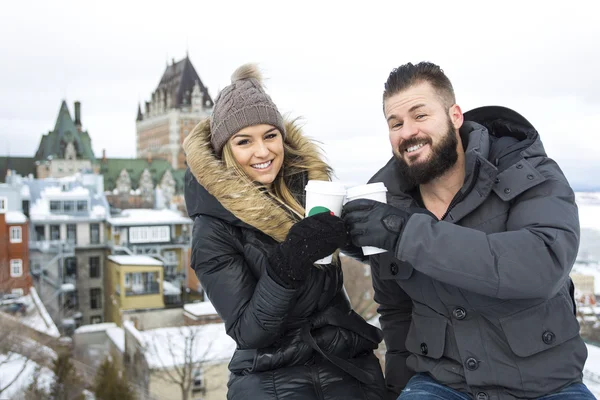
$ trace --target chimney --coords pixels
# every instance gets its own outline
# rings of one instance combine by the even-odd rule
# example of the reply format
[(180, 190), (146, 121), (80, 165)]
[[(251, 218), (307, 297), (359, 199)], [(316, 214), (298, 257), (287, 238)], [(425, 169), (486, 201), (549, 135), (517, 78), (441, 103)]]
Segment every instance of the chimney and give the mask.
[(104, 148), (102, 151), (102, 162), (106, 162), (106, 151)]
[(75, 122), (74, 120), (75, 125), (77, 128), (78, 132), (81, 132), (81, 125), (82, 127), (81, 120), (81, 104), (79, 101), (75, 101), (74, 103), (75, 117)]
[(152, 162), (152, 152), (149, 150), (147, 153), (147, 160), (148, 164), (151, 164)]

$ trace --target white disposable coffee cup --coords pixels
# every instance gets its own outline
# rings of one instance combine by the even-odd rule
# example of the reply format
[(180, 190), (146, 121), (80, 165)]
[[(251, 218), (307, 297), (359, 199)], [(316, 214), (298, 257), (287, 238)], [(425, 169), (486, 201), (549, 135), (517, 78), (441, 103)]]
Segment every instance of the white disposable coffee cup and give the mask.
[[(346, 193), (346, 189), (343, 183), (326, 181), (309, 180), (305, 188), (306, 194), (306, 199), (305, 216), (307, 217), (324, 212), (330, 212), (339, 217), (341, 213)], [(317, 264), (328, 264), (332, 262), (332, 255), (331, 255), (315, 262)]]
[[(348, 201), (359, 199), (368, 199), (384, 203), (388, 203), (386, 197), (387, 189), (384, 184), (380, 182), (367, 184), (349, 188), (346, 195)], [(372, 255), (382, 253), (388, 251), (377, 247), (367, 246), (363, 246), (362, 249), (364, 255)]]

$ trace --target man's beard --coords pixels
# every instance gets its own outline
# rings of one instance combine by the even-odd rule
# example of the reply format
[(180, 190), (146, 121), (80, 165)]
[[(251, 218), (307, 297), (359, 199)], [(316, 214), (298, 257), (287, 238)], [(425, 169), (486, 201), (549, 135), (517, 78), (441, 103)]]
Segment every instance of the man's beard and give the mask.
[[(412, 187), (418, 185), (426, 184), (441, 176), (456, 164), (458, 157), (457, 148), (458, 142), (454, 127), (449, 119), (448, 124), (447, 133), (435, 147), (429, 142), (431, 146), (431, 153), (427, 161), (409, 165), (401, 155), (394, 153), (399, 171), (406, 184)], [(415, 138), (414, 141), (402, 143), (402, 147), (406, 148), (418, 143), (422, 143), (422, 139)], [(403, 154), (405, 150), (398, 149)]]

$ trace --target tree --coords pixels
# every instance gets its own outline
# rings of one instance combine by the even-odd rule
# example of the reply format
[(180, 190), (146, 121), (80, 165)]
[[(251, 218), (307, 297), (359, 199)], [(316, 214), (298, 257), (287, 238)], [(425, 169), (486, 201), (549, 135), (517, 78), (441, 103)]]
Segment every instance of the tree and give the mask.
[[(150, 373), (156, 378), (179, 386), (182, 400), (188, 400), (193, 389), (200, 386), (200, 390), (204, 395), (206, 374), (214, 366), (207, 362), (211, 356), (212, 338), (216, 332), (217, 324), (208, 324), (200, 326), (185, 326), (172, 329), (168, 332), (164, 330), (158, 330), (151, 334), (145, 351), (147, 359), (151, 358), (155, 367)], [(215, 331), (207, 332), (214, 327)]]
[(83, 383), (77, 374), (73, 365), (71, 362), (69, 353), (65, 351), (60, 353), (59, 353), (54, 362), (53, 371), (55, 375), (55, 379), (50, 390), (50, 398), (53, 400), (84, 400), (83, 389), (85, 388)]
[(96, 398), (98, 400), (134, 400), (135, 396), (133, 390), (122, 372), (109, 356), (107, 357), (98, 369), (94, 386)]

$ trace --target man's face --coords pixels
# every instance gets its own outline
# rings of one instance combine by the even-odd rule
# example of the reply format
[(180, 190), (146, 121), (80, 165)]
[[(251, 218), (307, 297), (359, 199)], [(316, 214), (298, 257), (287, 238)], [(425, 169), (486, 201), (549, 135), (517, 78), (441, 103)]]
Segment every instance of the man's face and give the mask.
[(452, 167), (458, 159), (457, 148), (459, 138), (458, 131), (463, 122), (462, 113), (459, 107), (454, 105), (447, 110), (441, 98), (427, 81), (414, 85), (386, 99), (384, 103), (384, 111), (388, 126), (390, 142), (400, 170), (406, 179), (410, 180), (412, 184), (425, 184), (442, 175)]

